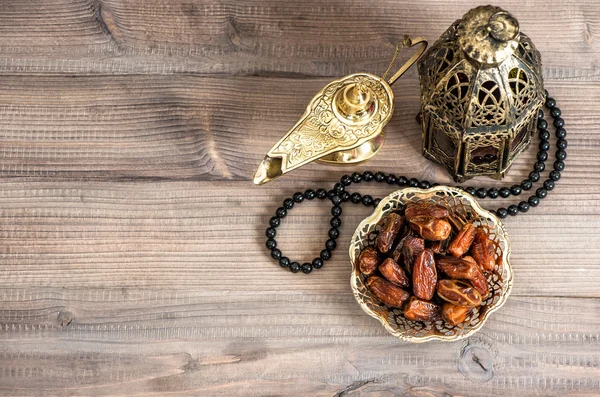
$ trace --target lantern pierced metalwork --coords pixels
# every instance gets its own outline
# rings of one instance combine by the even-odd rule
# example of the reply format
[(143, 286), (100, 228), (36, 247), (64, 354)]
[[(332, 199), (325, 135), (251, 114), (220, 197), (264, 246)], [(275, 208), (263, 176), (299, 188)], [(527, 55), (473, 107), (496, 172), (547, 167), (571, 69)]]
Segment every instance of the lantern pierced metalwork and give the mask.
[(421, 91), (420, 119), (423, 135), (423, 155), (445, 165), (456, 181), (461, 182), (479, 175), (485, 175), (501, 180), (515, 159), (529, 144), (536, 129), (538, 112), (545, 100), (540, 54), (527, 36), (520, 32), (517, 20), (507, 12), (498, 7), (482, 6), (471, 10), (449, 27), (418, 62)]

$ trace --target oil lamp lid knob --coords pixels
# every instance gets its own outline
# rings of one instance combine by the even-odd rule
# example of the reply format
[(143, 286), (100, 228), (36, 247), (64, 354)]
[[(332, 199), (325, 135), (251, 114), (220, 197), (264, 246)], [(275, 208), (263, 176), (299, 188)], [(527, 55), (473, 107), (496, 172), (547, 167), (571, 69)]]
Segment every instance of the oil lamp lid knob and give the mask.
[(490, 6), (483, 6), (472, 9), (464, 15), (458, 27), (458, 43), (468, 57), (480, 63), (492, 65), (499, 64), (513, 54), (517, 47), (519, 42), (519, 25), (517, 20), (509, 13), (498, 7)]

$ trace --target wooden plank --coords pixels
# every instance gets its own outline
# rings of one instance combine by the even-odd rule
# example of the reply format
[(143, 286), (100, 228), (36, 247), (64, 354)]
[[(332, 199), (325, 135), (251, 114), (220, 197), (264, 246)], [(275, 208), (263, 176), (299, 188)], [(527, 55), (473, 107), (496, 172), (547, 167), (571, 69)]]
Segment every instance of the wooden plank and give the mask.
[(195, 289), (185, 291), (133, 289), (11, 288), (2, 290), (1, 336), (5, 343), (0, 354), (0, 395), (30, 395), (43, 388), (45, 395), (72, 396), (74, 384), (87, 395), (101, 396), (124, 395), (284, 395), (301, 393), (319, 396), (372, 394), (381, 395), (430, 396), (454, 395), (487, 396), (494, 395), (531, 396), (596, 395), (600, 387), (599, 300), (534, 297), (513, 297), (490, 320), (482, 332), (464, 342), (415, 345), (400, 342), (388, 336), (375, 319), (363, 315), (350, 293), (236, 292), (217, 292)]
[[(362, 2), (355, 0), (284, 2), (273, 0), (249, 0), (239, 3), (223, 0), (179, 1), (167, 0), (131, 1), (50, 0), (40, 5), (39, 1), (27, 0), (2, 4), (0, 16), (0, 72), (24, 74), (39, 73), (162, 74), (185, 73), (218, 74), (336, 76), (359, 71), (383, 73), (393, 53), (395, 42), (407, 34), (424, 36), (433, 42), (453, 22), (479, 3), (468, 0), (448, 2), (410, 0), (399, 3), (394, 1)], [(528, 34), (543, 54), (545, 77), (550, 79), (597, 80), (600, 44), (596, 37), (600, 19), (600, 10), (595, 0), (569, 2), (536, 0), (527, 2), (508, 0), (501, 5), (519, 19), (522, 31)]]
[[(54, 178), (135, 179), (249, 180), (267, 151), (295, 122), (312, 96), (327, 83), (328, 79), (246, 78), (222, 78), (186, 76), (114, 76), (109, 79), (102, 77), (21, 76), (0, 79), (0, 176)], [(398, 95), (394, 116), (387, 128), (387, 140), (381, 152), (374, 160), (352, 169), (377, 169), (445, 183), (452, 182), (445, 170), (420, 156), (421, 135), (414, 117), (418, 111), (418, 81), (409, 78), (398, 81), (394, 87)], [(594, 103), (600, 103), (600, 82), (570, 82), (548, 81), (547, 85), (563, 110), (569, 133), (569, 156), (563, 184), (580, 184), (576, 177), (585, 175), (592, 180), (598, 178), (595, 173), (588, 174), (588, 170), (600, 167), (599, 140), (596, 130), (599, 119), (593, 109)], [(499, 183), (486, 178), (475, 179), (475, 184), (496, 185), (519, 182), (530, 172), (537, 150), (537, 141), (518, 160), (504, 182)], [(284, 178), (297, 181), (336, 180), (347, 169), (311, 164)]]
[[(110, 288), (154, 287), (181, 290), (200, 286), (209, 290), (263, 291), (269, 290), (318, 291), (348, 291), (350, 266), (346, 247), (356, 226), (368, 213), (367, 208), (346, 208), (338, 250), (324, 268), (310, 275), (292, 274), (276, 266), (264, 246), (267, 220), (279, 205), (283, 193), (291, 194), (297, 186), (271, 184), (252, 189), (249, 182), (162, 182), (158, 183), (52, 182), (4, 182), (0, 188), (0, 287), (31, 286)], [(599, 187), (571, 186), (554, 191), (540, 207), (527, 214), (505, 221), (513, 246), (512, 262), (515, 272), (514, 295), (600, 297), (597, 286), (600, 281), (600, 252), (597, 245), (589, 243), (600, 239)], [(311, 260), (322, 249), (329, 224), (329, 205), (311, 203), (291, 212), (281, 228), (277, 239), (284, 253), (301, 262)], [(583, 206), (572, 205), (574, 193), (584, 195)]]

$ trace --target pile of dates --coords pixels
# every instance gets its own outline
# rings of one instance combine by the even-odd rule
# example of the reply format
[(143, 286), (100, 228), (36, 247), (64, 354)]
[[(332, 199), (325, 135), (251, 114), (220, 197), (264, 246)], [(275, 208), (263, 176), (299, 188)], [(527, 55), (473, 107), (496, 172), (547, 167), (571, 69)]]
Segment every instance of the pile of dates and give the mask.
[(453, 326), (463, 323), (474, 307), (480, 306), (490, 293), (487, 277), (495, 268), (495, 248), (486, 231), (469, 223), (464, 223), (451, 216), (446, 208), (429, 202), (421, 201), (408, 204), (403, 212), (393, 212), (383, 219), (380, 230), (376, 238), (376, 247), (366, 247), (359, 256), (359, 269), (366, 277), (366, 286), (379, 301), (391, 307), (403, 309), (405, 318), (412, 321), (436, 321), (440, 319)]

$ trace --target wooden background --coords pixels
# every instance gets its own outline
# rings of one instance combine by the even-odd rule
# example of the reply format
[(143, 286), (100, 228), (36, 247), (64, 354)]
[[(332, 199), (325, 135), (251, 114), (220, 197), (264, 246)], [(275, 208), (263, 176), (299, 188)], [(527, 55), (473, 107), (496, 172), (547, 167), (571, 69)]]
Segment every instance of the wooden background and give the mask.
[[(0, 395), (11, 396), (234, 396), (450, 396), (591, 396), (600, 394), (600, 10), (597, 0), (566, 1), (512, 0), (499, 4), (514, 14), (543, 55), (545, 84), (563, 111), (569, 133), (568, 164), (561, 180), (540, 207), (505, 223), (512, 240), (515, 283), (511, 297), (478, 334), (463, 342), (414, 345), (398, 342), (359, 308), (350, 291), (348, 255), (343, 248), (367, 209), (346, 206), (339, 248), (324, 268), (307, 276), (281, 270), (269, 257), (263, 238), (267, 220), (286, 196), (312, 186), (330, 186), (347, 170), (313, 164), (259, 188), (251, 183), (251, 175), (268, 149), (295, 121), (313, 95), (332, 78), (360, 70), (383, 74), (398, 39), (407, 33), (435, 40), (454, 20), (479, 3), (471, 1), (245, 0), (4, 0), (0, 2), (0, 372)], [(373, 161), (351, 170), (375, 169), (449, 184), (448, 174), (420, 156), (420, 133), (414, 118), (418, 108), (418, 78), (414, 67), (394, 85), (396, 108), (382, 152)], [(291, 212), (277, 238), (285, 253), (302, 262), (318, 254), (328, 228), (328, 207), (311, 202)], [(520, 158), (503, 183), (479, 177), (474, 185), (509, 185), (527, 176), (536, 154), (537, 141)], [(361, 192), (384, 196), (390, 188), (360, 186)], [(488, 209), (500, 206), (498, 202), (483, 202)]]

